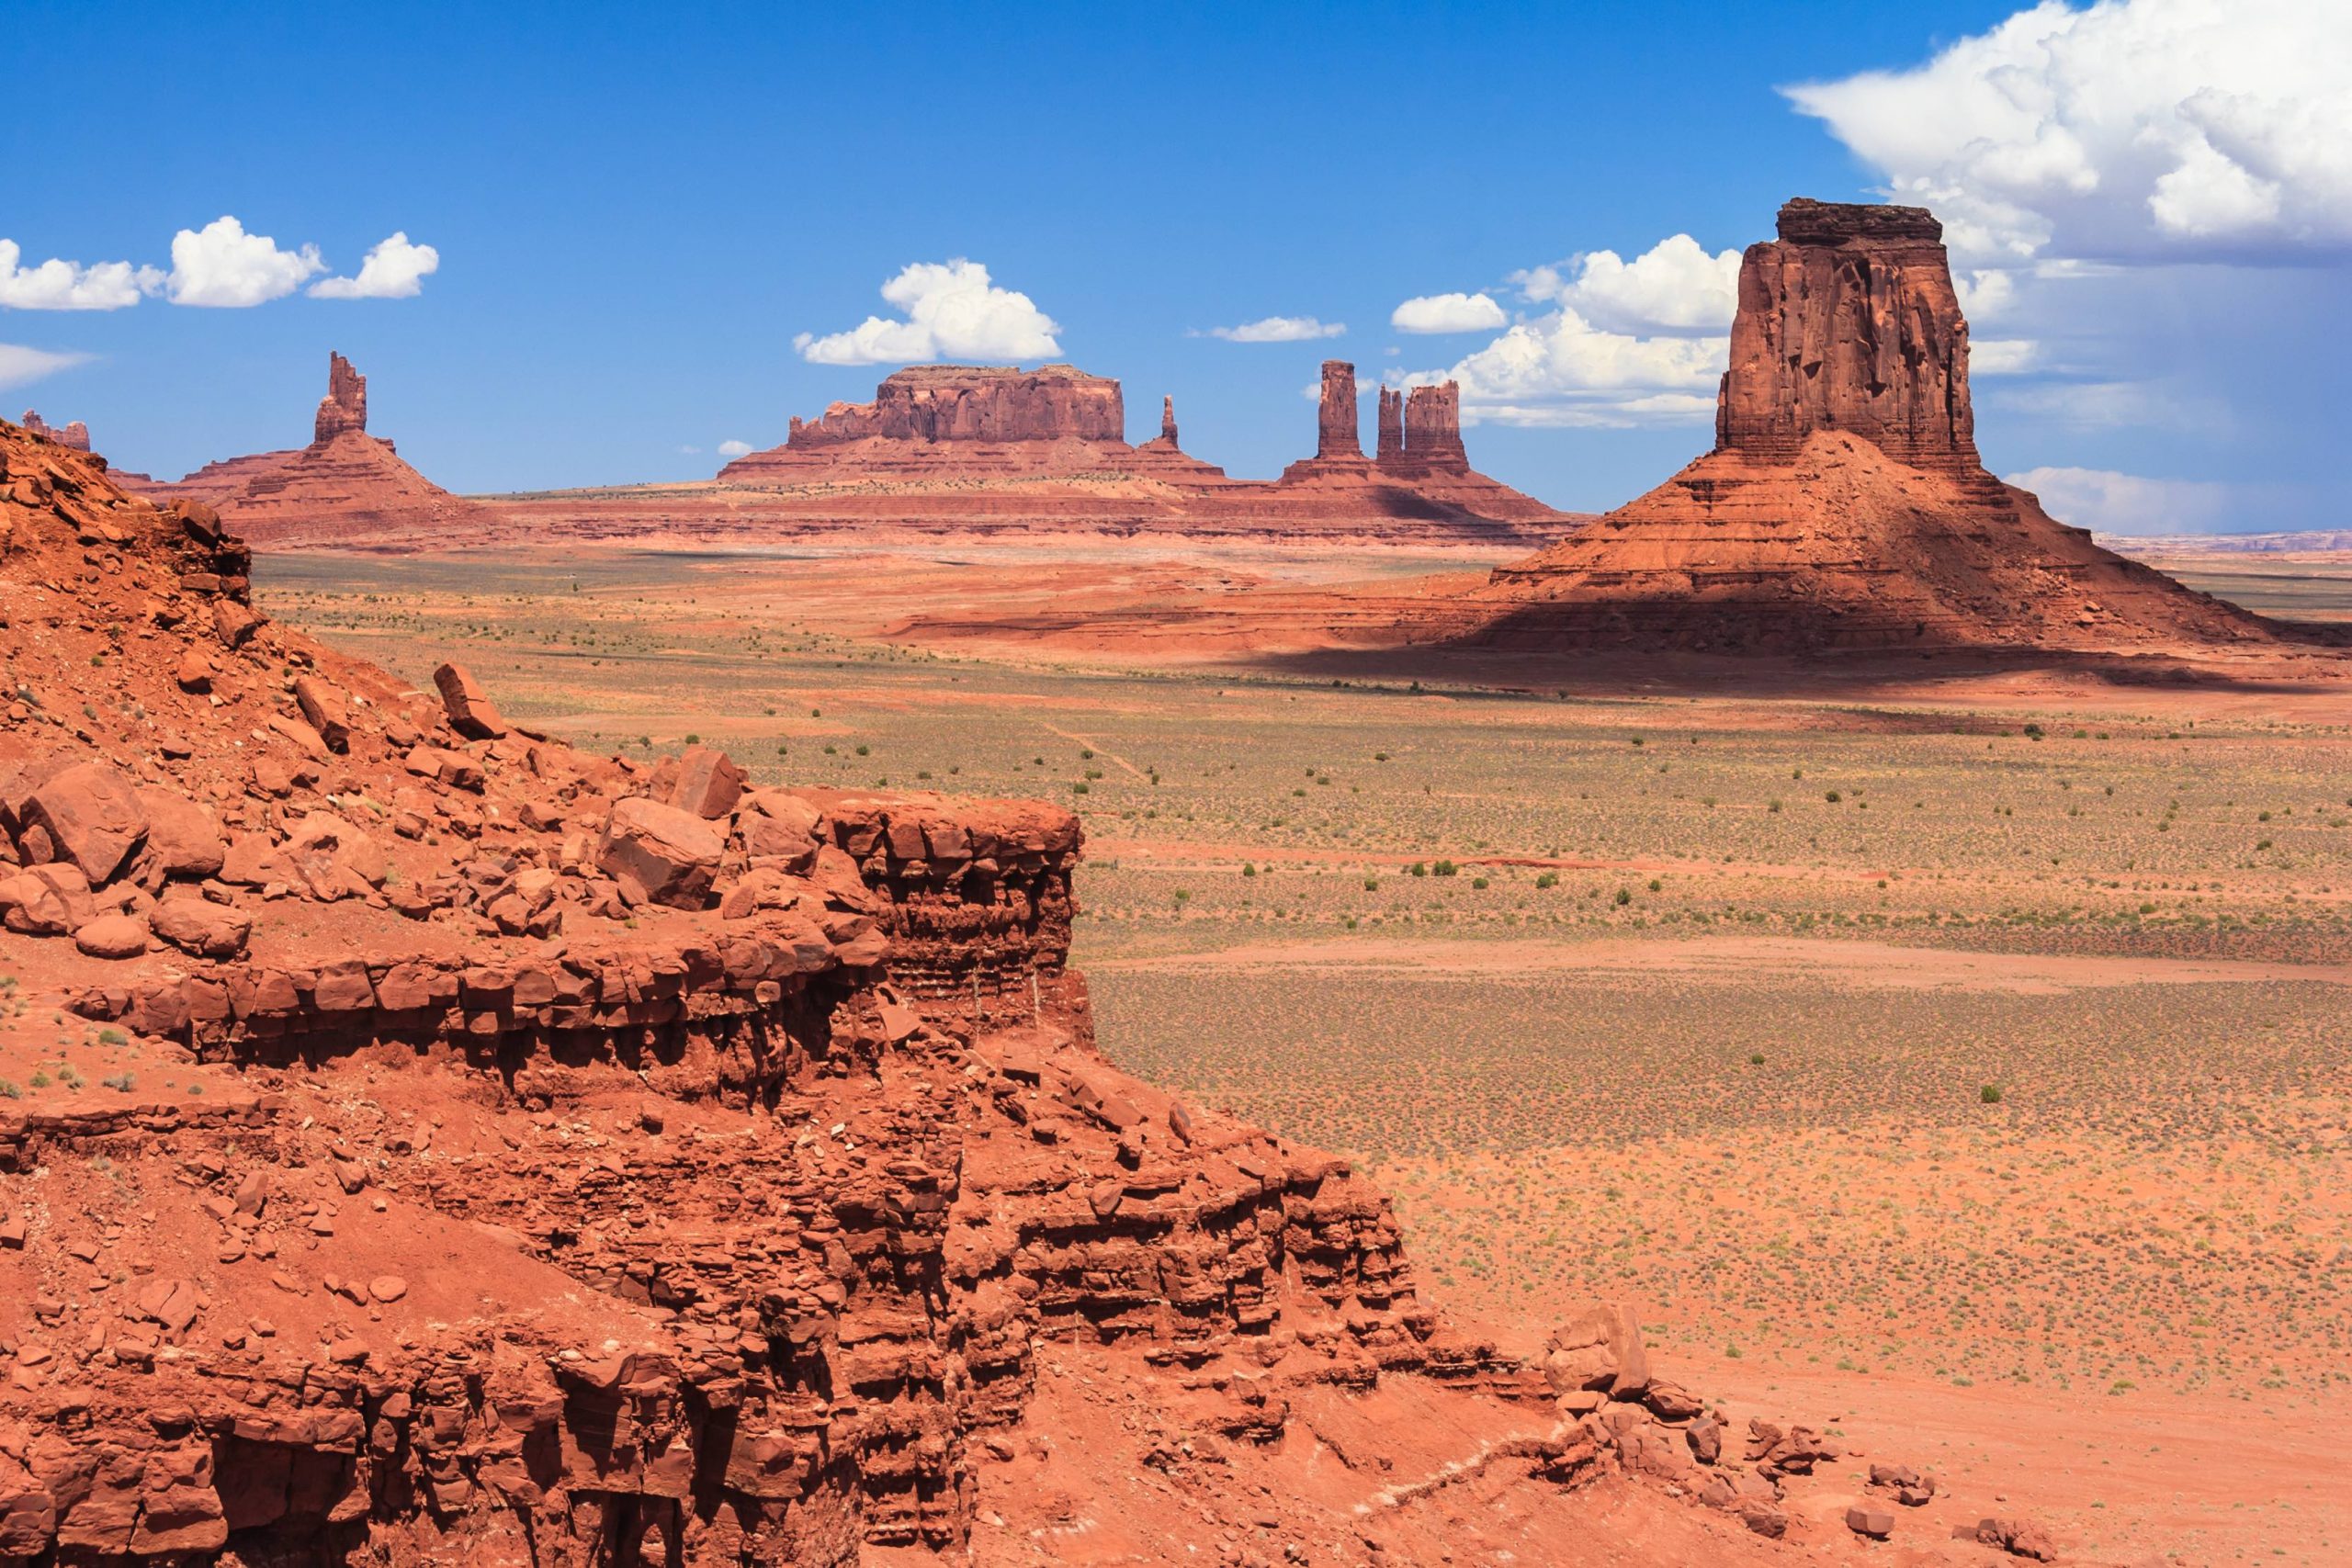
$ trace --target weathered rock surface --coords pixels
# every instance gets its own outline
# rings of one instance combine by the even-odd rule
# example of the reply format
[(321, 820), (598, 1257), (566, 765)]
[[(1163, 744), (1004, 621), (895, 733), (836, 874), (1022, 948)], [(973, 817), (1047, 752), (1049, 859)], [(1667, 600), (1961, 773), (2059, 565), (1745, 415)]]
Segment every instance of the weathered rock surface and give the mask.
[(85, 423), (75, 420), (62, 427), (50, 426), (36, 411), (27, 409), (22, 417), (21, 424), (28, 434), (74, 450), (86, 453), (91, 450), (90, 434)]
[(1979, 473), (1967, 377), (1967, 330), (1951, 281), (1939, 223), (1926, 209), (1825, 203), (1796, 197), (1780, 209), (1778, 240), (1749, 246), (1742, 259), (1730, 359), (1718, 396), (1717, 448), (1772, 461), (1793, 461), (1811, 433), (1828, 430), (1850, 431), (1906, 467), (1966, 475)]
[[(0, 1020), (0, 1063), (69, 1015), (149, 1065), (82, 1096), (44, 1090), (0, 1102), (0, 1561), (212, 1568), (245, 1563), (763, 1566), (974, 1557), (990, 1475), (1042, 1518), (1035, 1460), (1052, 1445), (1139, 1444), (1085, 1506), (1121, 1508), (1147, 1468), (1185, 1536), (1207, 1536), (1306, 1407), (1349, 1422), (1354, 1506), (1281, 1504), (1334, 1554), (1363, 1510), (1433, 1543), (1409, 1476), (1449, 1473), (1429, 1434), (1495, 1435), (1477, 1462), (1542, 1507), (1605, 1473), (1677, 1485), (1702, 1463), (1694, 1404), (1641, 1395), (1566, 1404), (1538, 1371), (1453, 1333), (1419, 1300), (1390, 1206), (1346, 1166), (1125, 1077), (1094, 1051), (1084, 982), (1067, 967), (1080, 824), (1049, 805), (744, 785), (715, 752), (660, 771), (532, 738), (460, 731), (481, 694), (451, 705), (267, 621), (247, 604), (245, 547), (199, 509), (164, 511), (118, 491), (98, 464), (0, 427), (0, 640), (20, 695), (0, 715), (0, 898), (19, 1005)], [(1615, 1391), (1642, 1350), (1629, 1311), (1600, 1314)], [(1374, 1392), (1414, 1402), (1429, 1419), (1384, 1429), (1343, 1409)], [(1687, 1508), (1684, 1529), (1727, 1540), (1753, 1520)]]
[(1662, 485), (1532, 557), (1497, 570), (1458, 641), (1490, 648), (1668, 648), (1712, 652), (2013, 647), (2096, 649), (2270, 641), (2281, 628), (2096, 546), (2087, 532), (2055, 523), (2031, 494), (1999, 482), (1976, 459), (1966, 376), (1967, 339), (1934, 218), (1919, 209), (1834, 206), (1798, 199), (1781, 209), (1781, 239), (1747, 250), (1719, 411), (1717, 447)]
[(364, 433), (367, 425), (367, 378), (354, 369), (349, 361), (338, 353), (331, 352), (329, 390), (321, 401), (314, 418), (314, 443), (323, 443), (347, 432)]

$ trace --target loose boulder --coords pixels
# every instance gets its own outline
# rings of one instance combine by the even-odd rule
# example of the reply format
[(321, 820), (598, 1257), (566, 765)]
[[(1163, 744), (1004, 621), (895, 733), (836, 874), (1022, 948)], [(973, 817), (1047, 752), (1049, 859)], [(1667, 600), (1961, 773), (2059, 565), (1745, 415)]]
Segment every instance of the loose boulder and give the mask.
[(473, 739), (492, 739), (504, 737), (509, 728), (475, 678), (462, 667), (446, 662), (435, 671), (434, 680), (450, 724), (462, 735)]
[(113, 768), (96, 762), (83, 762), (59, 772), (33, 792), (26, 815), (27, 826), (44, 829), (58, 858), (74, 863), (95, 887), (111, 879), (147, 834), (147, 817), (130, 781)]
[(718, 832), (702, 818), (673, 806), (638, 795), (621, 801), (613, 807), (598, 847), (597, 865), (618, 884), (631, 903), (657, 903), (686, 910), (704, 908), (726, 846)]

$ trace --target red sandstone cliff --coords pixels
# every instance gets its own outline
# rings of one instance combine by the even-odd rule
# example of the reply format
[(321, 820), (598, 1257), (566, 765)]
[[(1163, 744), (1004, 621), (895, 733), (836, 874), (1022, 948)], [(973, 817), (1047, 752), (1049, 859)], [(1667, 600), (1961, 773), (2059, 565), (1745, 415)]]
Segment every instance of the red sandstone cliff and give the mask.
[[(1488, 1494), (1510, 1487), (1532, 1562), (1599, 1529), (1664, 1529), (1712, 1562), (1792, 1528), (1780, 1493), (1831, 1450), (1804, 1428), (1758, 1427), (1738, 1461), (1703, 1403), (1651, 1370), (1630, 1311), (1600, 1307), (1571, 1318), (1540, 1370), (1454, 1337), (1419, 1299), (1389, 1207), (1343, 1164), (1136, 1083), (1095, 1053), (1084, 984), (1066, 967), (1079, 823), (1054, 806), (773, 787), (703, 747), (653, 767), (581, 753), (515, 724), (451, 665), (429, 695), (267, 620), (248, 600), (248, 552), (201, 502), (153, 506), (115, 488), (98, 462), (0, 426), (0, 636), (14, 691), (0, 713), (0, 897), (15, 1005), (1, 1011), (0, 1132), (0, 1561), (164, 1568), (365, 1562), (392, 1568), (751, 1568), (1024, 1555), (1077, 1509), (1116, 1515), (1152, 1475), (1150, 1518), (1127, 1526), (1125, 1559), (1185, 1562), (1201, 1540), (1270, 1520), (1324, 1561), (1378, 1546), (1409, 1562), (1447, 1550), (1449, 1511), (1421, 1504), (1470, 1463)], [(1275, 1465), (1285, 1436), (1341, 1425), (1349, 1451), (1307, 1494)], [(1715, 1513), (1620, 1485), (1606, 1526), (1565, 1491), (1606, 1474), (1703, 1495)]]
[(1494, 573), (1491, 622), (1468, 640), (1503, 646), (1660, 646), (1717, 650), (1964, 646), (2106, 649), (2271, 638), (2278, 627), (2093, 545), (2088, 532), (2052, 521), (2030, 493), (2000, 483), (1977, 460), (1967, 378), (1967, 336), (1935, 219), (1922, 209), (1826, 204), (1799, 198), (1781, 209), (1779, 240), (1749, 247), (1743, 259), (1729, 368), (1721, 383), (1716, 448), (1660, 486), (1540, 554)]

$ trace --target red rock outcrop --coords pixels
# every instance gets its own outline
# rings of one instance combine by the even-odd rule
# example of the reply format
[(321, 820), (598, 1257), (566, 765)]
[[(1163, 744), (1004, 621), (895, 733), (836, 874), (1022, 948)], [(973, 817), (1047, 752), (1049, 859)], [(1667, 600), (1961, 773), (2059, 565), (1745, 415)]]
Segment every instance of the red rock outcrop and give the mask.
[(158, 501), (190, 500), (208, 505), (255, 543), (270, 545), (372, 544), (389, 538), (425, 536), (483, 525), (488, 517), (478, 506), (435, 485), (400, 457), (391, 440), (367, 434), (367, 381), (340, 353), (330, 353), (329, 390), (317, 406), (312, 444), (300, 449), (251, 455), (210, 463), (177, 480), (161, 484), (137, 476), (121, 476), (134, 492)]
[(349, 361), (338, 353), (331, 352), (329, 390), (321, 401), (314, 421), (314, 444), (325, 443), (346, 432), (365, 432), (367, 423), (367, 378), (354, 369)]
[(1163, 413), (1159, 439), (1165, 442), (1172, 447), (1178, 445), (1179, 439), (1178, 427), (1173, 409), (1172, 395), (1165, 395), (1163, 399)]
[[(1453, 1335), (1419, 1298), (1390, 1207), (1345, 1166), (1127, 1078), (1095, 1053), (1084, 983), (1067, 967), (1080, 825), (1058, 807), (761, 785), (707, 749), (652, 767), (577, 752), (492, 714), (477, 682), (451, 667), (431, 697), (267, 620), (248, 601), (246, 548), (198, 502), (159, 508), (115, 488), (100, 463), (0, 427), (0, 632), (14, 690), (0, 712), (0, 915), (12, 935), (0, 1077), (0, 1561), (209, 1568), (267, 1562), (703, 1568), (858, 1562), (871, 1551), (995, 1561), (1054, 1506), (1019, 1485), (977, 1506), (991, 1472), (1028, 1475), (1050, 1447), (1137, 1443), (1087, 1507), (1124, 1509), (1147, 1466), (1170, 1558), (1218, 1529), (1237, 1488), (1336, 1554), (1374, 1511), (1409, 1560), (1440, 1549), (1447, 1520), (1415, 1509), (1466, 1458), (1543, 1509), (1567, 1486), (1610, 1472), (1722, 1496), (1682, 1526), (1723, 1549), (1777, 1520), (1778, 1472), (1723, 1459), (1699, 1402), (1652, 1375), (1628, 1310), (1577, 1317), (1540, 1371)], [(1383, 1392), (1414, 1400), (1424, 1419), (1358, 1432), (1326, 1499), (1274, 1498), (1263, 1459), (1303, 1407)]]
[(35, 411), (28, 409), (21, 419), (22, 427), (28, 434), (74, 450), (86, 453), (91, 450), (89, 431), (84, 422), (74, 421), (61, 428), (49, 425)]
[(1351, 363), (1329, 359), (1322, 364), (1316, 460), (1324, 462), (1363, 458), (1354, 367)]
[(1466, 473), (1469, 468), (1461, 431), (1459, 384), (1449, 380), (1441, 384), (1412, 387), (1404, 400), (1401, 457), (1413, 471)]
[(1729, 363), (1718, 394), (1717, 450), (1789, 462), (1815, 430), (1843, 430), (1858, 434), (1900, 463), (1925, 470), (1979, 472), (1967, 377), (1967, 329), (1952, 286), (1939, 223), (1925, 208), (1824, 203), (1798, 197), (1782, 206), (1777, 240), (1750, 246), (1743, 255)]
[(1979, 464), (1967, 386), (1967, 330), (1955, 299), (1936, 220), (1923, 209), (1833, 205), (1798, 199), (1782, 208), (1779, 241), (1749, 247), (1743, 264), (1730, 368), (1721, 383), (1717, 447), (1662, 485), (1531, 558), (1497, 570), (1467, 642), (1501, 647), (1667, 647), (1713, 651), (1962, 647), (2108, 649), (2271, 639), (2280, 627), (2096, 546), (2087, 532), (2052, 521), (2031, 494), (2002, 483)]
[(1378, 393), (1377, 429), (1375, 460), (1385, 468), (1392, 465), (1404, 455), (1403, 393), (1396, 389), (1383, 387)]

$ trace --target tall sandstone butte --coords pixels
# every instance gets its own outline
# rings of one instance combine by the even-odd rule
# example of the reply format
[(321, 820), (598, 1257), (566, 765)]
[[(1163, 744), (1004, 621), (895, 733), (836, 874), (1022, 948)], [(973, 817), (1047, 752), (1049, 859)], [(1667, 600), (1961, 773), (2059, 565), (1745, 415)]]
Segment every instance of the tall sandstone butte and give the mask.
[(346, 431), (364, 433), (367, 426), (367, 380), (340, 352), (330, 352), (329, 392), (322, 400), (314, 419), (314, 444), (323, 444)]
[(1721, 652), (1943, 647), (2023, 647), (2087, 650), (2272, 639), (2284, 629), (2097, 547), (2087, 532), (2052, 520), (2033, 496), (1987, 473), (1976, 454), (1967, 376), (1968, 340), (1936, 219), (1923, 209), (1827, 204), (1799, 198), (1781, 209), (1778, 240), (1748, 248), (1743, 260), (1729, 367), (1720, 383), (1716, 447), (1668, 481), (1535, 556), (1496, 571), (1463, 641), (1517, 648), (1667, 647)]
[(1718, 395), (1717, 447), (1782, 461), (1793, 457), (1813, 430), (1846, 430), (1869, 439), (1889, 457), (1912, 467), (1957, 472), (1978, 469), (1967, 374), (1968, 334), (1949, 270), (1939, 223), (1926, 208), (1832, 204), (1797, 197), (1781, 209), (1778, 240), (1751, 245), (1743, 255), (1729, 361)]
[(1321, 386), (1318, 412), (1317, 461), (1328, 461), (1363, 458), (1354, 365), (1346, 361), (1326, 360), (1321, 367)]

